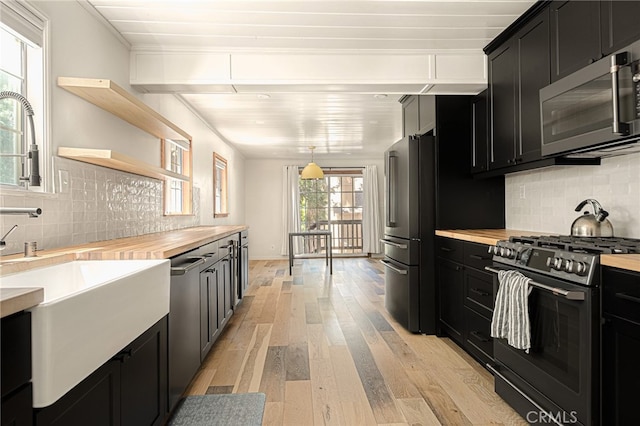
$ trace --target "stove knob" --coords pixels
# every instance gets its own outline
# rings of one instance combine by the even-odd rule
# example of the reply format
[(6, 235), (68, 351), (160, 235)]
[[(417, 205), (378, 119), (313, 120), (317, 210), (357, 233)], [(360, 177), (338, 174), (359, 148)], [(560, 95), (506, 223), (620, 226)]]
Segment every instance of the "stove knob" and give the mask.
[(574, 264), (573, 260), (567, 259), (565, 262), (564, 266), (564, 270), (568, 273), (572, 273), (575, 272), (574, 269)]
[(558, 257), (549, 257), (546, 262), (547, 266), (549, 266), (551, 269), (560, 270), (562, 269), (562, 259)]
[(506, 252), (506, 248), (504, 247), (500, 247), (497, 254), (502, 257), (504, 257)]
[(588, 265), (584, 262), (576, 262), (574, 267), (574, 271), (577, 275), (582, 276), (586, 275), (588, 272)]
[(497, 246), (489, 246), (488, 249), (488, 253), (491, 254), (497, 254)]

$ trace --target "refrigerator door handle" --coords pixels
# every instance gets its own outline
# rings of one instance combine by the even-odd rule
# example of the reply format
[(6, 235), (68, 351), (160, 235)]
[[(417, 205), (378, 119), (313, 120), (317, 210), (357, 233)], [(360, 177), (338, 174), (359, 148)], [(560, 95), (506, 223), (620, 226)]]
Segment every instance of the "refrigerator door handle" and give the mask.
[(387, 207), (387, 214), (386, 216), (387, 226), (391, 227), (395, 227), (397, 222), (397, 206), (398, 208), (397, 189), (398, 182), (397, 175), (397, 165), (398, 157), (396, 151), (389, 151), (387, 154)]
[(396, 243), (386, 239), (380, 239), (380, 242), (384, 244), (392, 246), (398, 248), (402, 249), (406, 249), (409, 247), (405, 244), (402, 244)]
[(389, 262), (384, 260), (379, 261), (385, 266), (391, 269), (397, 273), (403, 275), (409, 274), (407, 270), (398, 268), (394, 266)]

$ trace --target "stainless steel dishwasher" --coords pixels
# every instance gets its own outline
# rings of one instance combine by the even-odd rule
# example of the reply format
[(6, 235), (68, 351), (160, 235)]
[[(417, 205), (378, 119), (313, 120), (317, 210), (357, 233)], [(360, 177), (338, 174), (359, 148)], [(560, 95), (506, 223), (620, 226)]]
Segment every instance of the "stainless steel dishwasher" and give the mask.
[(171, 259), (170, 303), (168, 344), (169, 355), (169, 410), (173, 409), (200, 366), (200, 280), (200, 273), (211, 267), (218, 259), (218, 242), (213, 242), (177, 256)]

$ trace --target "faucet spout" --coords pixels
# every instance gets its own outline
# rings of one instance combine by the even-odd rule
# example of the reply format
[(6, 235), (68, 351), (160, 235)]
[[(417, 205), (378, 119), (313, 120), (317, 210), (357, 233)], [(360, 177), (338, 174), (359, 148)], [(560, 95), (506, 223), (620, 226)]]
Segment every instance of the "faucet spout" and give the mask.
[(16, 223), (0, 240), (0, 251), (4, 250), (6, 247), (6, 243), (5, 241), (8, 236), (19, 226)]
[(27, 214), (31, 218), (37, 218), (42, 212), (42, 208), (23, 208), (15, 207), (17, 208), (9, 207), (0, 207), (0, 215), (16, 215)]

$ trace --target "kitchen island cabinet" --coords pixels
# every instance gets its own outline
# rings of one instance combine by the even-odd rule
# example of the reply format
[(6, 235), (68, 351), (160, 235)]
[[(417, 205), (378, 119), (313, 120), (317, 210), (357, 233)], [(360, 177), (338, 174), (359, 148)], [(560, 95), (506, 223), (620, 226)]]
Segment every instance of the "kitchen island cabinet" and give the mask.
[(36, 410), (35, 417), (35, 425), (58, 425), (62, 426), (89, 425), (161, 425), (168, 414), (167, 393), (167, 317), (164, 317), (145, 332), (52, 405)]

